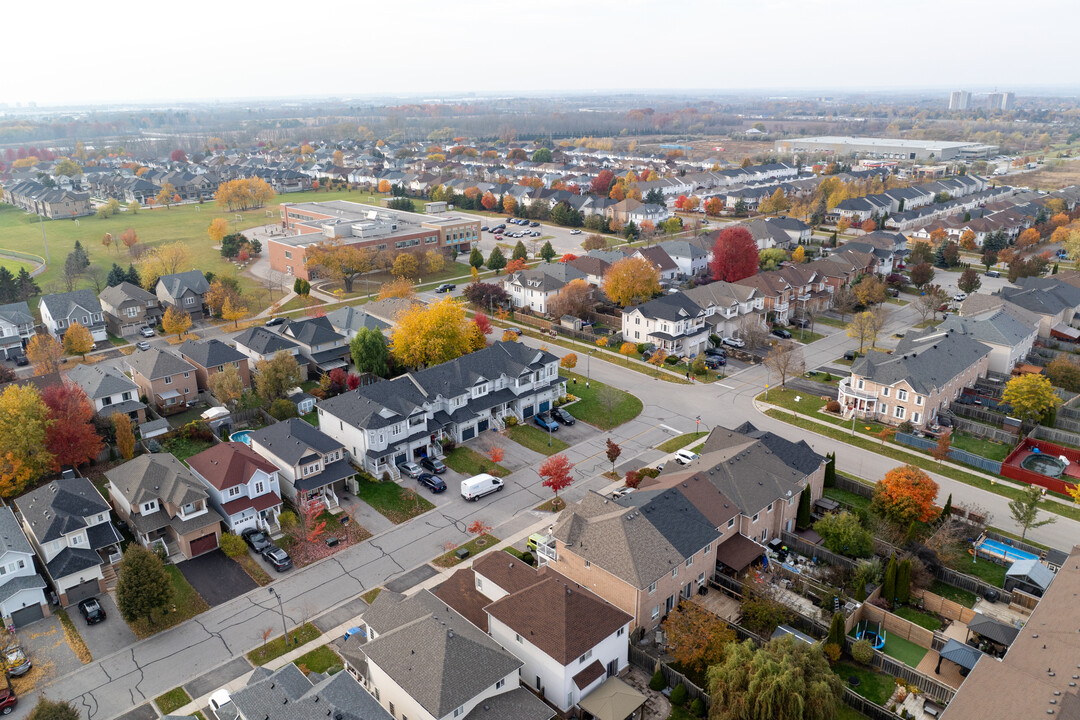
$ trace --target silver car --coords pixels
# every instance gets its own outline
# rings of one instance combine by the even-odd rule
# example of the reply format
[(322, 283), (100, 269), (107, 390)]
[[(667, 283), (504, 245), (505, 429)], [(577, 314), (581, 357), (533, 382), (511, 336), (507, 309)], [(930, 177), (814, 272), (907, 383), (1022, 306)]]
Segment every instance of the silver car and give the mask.
[(413, 462), (407, 462), (397, 465), (402, 474), (411, 478), (418, 478), (424, 471), (419, 465)]

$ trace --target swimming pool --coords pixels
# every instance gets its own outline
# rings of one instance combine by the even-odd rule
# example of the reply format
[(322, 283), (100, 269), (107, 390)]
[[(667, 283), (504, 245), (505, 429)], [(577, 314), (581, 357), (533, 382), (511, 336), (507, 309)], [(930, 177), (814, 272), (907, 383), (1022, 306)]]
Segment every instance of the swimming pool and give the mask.
[(1058, 458), (1046, 454), (1038, 453), (1033, 453), (1022, 460), (1020, 464), (1022, 468), (1034, 472), (1050, 477), (1056, 478), (1062, 475), (1066, 468), (1066, 464)]
[(232, 441), (236, 441), (244, 443), (250, 447), (251, 443), (250, 438), (250, 430), (244, 430), (242, 431), (238, 431), (231, 434), (230, 439)]
[(1024, 560), (1028, 559), (1039, 560), (1038, 556), (991, 539), (985, 538), (976, 545), (977, 551), (983, 554), (999, 558), (1009, 563), (1019, 560)]

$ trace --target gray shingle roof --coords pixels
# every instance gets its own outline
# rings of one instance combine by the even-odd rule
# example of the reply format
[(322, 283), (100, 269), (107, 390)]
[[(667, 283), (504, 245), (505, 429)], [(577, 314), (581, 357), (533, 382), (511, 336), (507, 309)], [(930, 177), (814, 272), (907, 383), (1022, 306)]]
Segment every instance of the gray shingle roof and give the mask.
[(239, 346), (243, 346), (260, 355), (267, 356), (283, 350), (291, 350), (299, 347), (296, 342), (281, 336), (269, 329), (261, 326), (255, 326), (247, 329), (234, 338), (234, 342)]
[[(736, 428), (734, 432), (760, 441), (776, 456), (782, 460), (790, 467), (808, 475), (814, 473), (825, 460), (825, 457), (816, 453), (805, 440), (794, 442), (770, 432), (759, 430), (748, 421)], [(721, 436), (726, 429), (718, 427), (711, 432), (704, 445), (702, 454), (709, 453), (722, 447), (719, 440), (713, 443), (709, 443), (716, 437)]]
[(127, 357), (127, 363), (130, 368), (150, 380), (162, 378), (185, 372), (194, 372), (195, 368), (189, 363), (171, 352), (156, 348), (152, 348), (146, 351), (138, 352)]
[(24, 301), (0, 305), (0, 318), (16, 326), (21, 325), (34, 324), (34, 316), (30, 313), (28, 304)]
[(5, 506), (0, 508), (0, 553), (8, 551), (27, 553), (33, 553), (33, 548), (24, 534), (22, 529), (11, 508)]
[(237, 350), (218, 339), (213, 339), (205, 341), (197, 341), (189, 340), (180, 345), (179, 350), (182, 358), (206, 368), (211, 368), (243, 360), (247, 357)]
[(207, 499), (207, 493), (203, 485), (180, 460), (168, 453), (152, 453), (139, 456), (106, 472), (106, 476), (112, 485), (120, 491), (133, 507), (140, 506), (145, 502), (158, 500), (178, 506)]
[(507, 692), (486, 699), (466, 715), (462, 720), (549, 720), (555, 716), (555, 711), (526, 688), (521, 686)]
[(908, 333), (899, 343), (892, 355), (872, 350), (856, 360), (852, 367), (852, 375), (866, 378), (878, 383), (891, 386), (906, 380), (916, 393), (925, 394), (942, 387), (952, 379), (990, 353), (990, 347), (967, 335), (952, 331), (940, 331), (929, 328), (920, 333)]
[(186, 292), (190, 290), (199, 295), (203, 294), (209, 289), (209, 285), (204, 274), (198, 269), (162, 276), (157, 283), (163, 288), (168, 296), (174, 299), (178, 299)]
[(323, 720), (339, 718), (343, 720), (391, 720), (392, 716), (348, 673), (340, 672), (329, 677), (316, 673), (305, 677), (295, 664), (290, 663), (273, 672), (258, 667), (245, 687), (230, 694), (233, 704), (243, 717), (249, 720)]
[(93, 365), (77, 365), (66, 373), (67, 378), (81, 388), (91, 400), (125, 392), (131, 392), (137, 399), (139, 392), (139, 388), (130, 378), (114, 367), (101, 364)]
[(18, 576), (12, 577), (0, 587), (0, 602), (4, 601), (21, 591), (31, 589), (44, 589), (46, 586), (46, 582), (38, 573), (31, 575)]
[(323, 454), (341, 448), (342, 445), (305, 421), (297, 418), (290, 419), (270, 425), (250, 433), (253, 449), (260, 450), (254, 446), (258, 444), (293, 467), (310, 449)]
[(337, 342), (344, 339), (334, 328), (326, 317), (319, 317), (300, 320), (290, 320), (278, 327), (282, 336), (296, 341), (304, 345), (312, 346)]
[(327, 313), (326, 318), (337, 331), (343, 334), (354, 333), (363, 328), (382, 330), (388, 328), (389, 324), (367, 313), (362, 307), (346, 306)]
[[(699, 459), (674, 472), (700, 472), (722, 493), (736, 503), (742, 513), (749, 516), (765, 510), (770, 503), (797, 495), (802, 491), (806, 473), (789, 465), (779, 454), (771, 451), (763, 441), (735, 434), (734, 438), (746, 437), (742, 443), (731, 440), (729, 444), (710, 452), (703, 453)], [(721, 434), (728, 431), (721, 429)]]
[(109, 512), (111, 508), (88, 479), (77, 477), (56, 480), (40, 487), (18, 498), (16, 504), (25, 521), (39, 542), (46, 542), (57, 539), (66, 534), (87, 527), (84, 518), (103, 512)]
[(101, 565), (103, 562), (96, 551), (84, 548), (65, 547), (45, 565), (49, 575), (55, 580)]
[(1002, 310), (993, 314), (976, 318), (957, 316), (949, 316), (937, 329), (941, 331), (955, 331), (972, 337), (982, 342), (1009, 347), (1013, 347), (1037, 332), (1037, 327), (1026, 325), (1007, 312)]
[(54, 318), (67, 318), (76, 306), (92, 313), (101, 313), (102, 309), (98, 299), (90, 289), (81, 289), (69, 292), (43, 295), (40, 302), (48, 308), (50, 315)]
[(677, 322), (698, 317), (704, 315), (704, 310), (683, 293), (660, 296), (643, 304), (624, 309), (624, 314), (637, 310), (641, 312), (643, 317)]
[(151, 293), (136, 285), (125, 281), (115, 286), (108, 287), (99, 294), (99, 298), (113, 307), (119, 307), (121, 304), (130, 300), (136, 300), (142, 303), (157, 301), (157, 297)]

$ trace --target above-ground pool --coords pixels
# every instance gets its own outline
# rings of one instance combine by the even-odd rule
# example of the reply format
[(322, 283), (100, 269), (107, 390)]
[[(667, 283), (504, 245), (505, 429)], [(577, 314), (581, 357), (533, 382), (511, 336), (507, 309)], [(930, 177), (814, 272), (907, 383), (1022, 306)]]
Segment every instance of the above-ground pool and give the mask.
[(1039, 560), (1039, 557), (1031, 553), (1027, 552), (988, 538), (984, 538), (974, 547), (979, 554), (997, 558), (1010, 564), (1018, 560)]
[(1066, 468), (1066, 464), (1058, 458), (1042, 453), (1033, 453), (1022, 460), (1020, 464), (1022, 468), (1034, 472), (1050, 477), (1056, 478), (1062, 475)]
[(250, 436), (250, 430), (244, 430), (242, 431), (238, 431), (231, 434), (230, 440), (233, 441), (241, 442), (249, 446), (251, 445)]

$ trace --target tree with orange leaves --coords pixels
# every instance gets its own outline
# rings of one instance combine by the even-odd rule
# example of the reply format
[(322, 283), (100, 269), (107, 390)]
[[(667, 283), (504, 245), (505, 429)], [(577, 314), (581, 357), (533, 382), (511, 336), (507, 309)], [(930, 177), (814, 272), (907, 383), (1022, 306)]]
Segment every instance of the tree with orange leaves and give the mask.
[(926, 522), (938, 516), (938, 511), (934, 504), (938, 491), (938, 484), (930, 478), (928, 474), (916, 466), (908, 465), (893, 468), (876, 484), (873, 495), (872, 508), (880, 514), (904, 527), (915, 521)]
[(513, 196), (508, 195), (503, 198), (502, 205), (503, 211), (508, 214), (513, 214), (517, 207), (517, 202)]
[(491, 192), (485, 192), (481, 199), (481, 204), (485, 210), (491, 211), (495, 207), (497, 200)]
[(507, 263), (505, 269), (508, 274), (525, 270), (527, 266), (524, 260), (520, 259), (513, 259)]
[(942, 228), (939, 227), (930, 232), (930, 239), (933, 246), (936, 247), (946, 240), (947, 236), (947, 232)]
[(1021, 232), (1016, 241), (1016, 248), (1021, 249), (1037, 244), (1040, 240), (1040, 236), (1038, 230), (1034, 228), (1028, 228)]
[(863, 231), (868, 233), (876, 230), (877, 226), (876, 222), (872, 219), (867, 219), (861, 224), (861, 228)]

